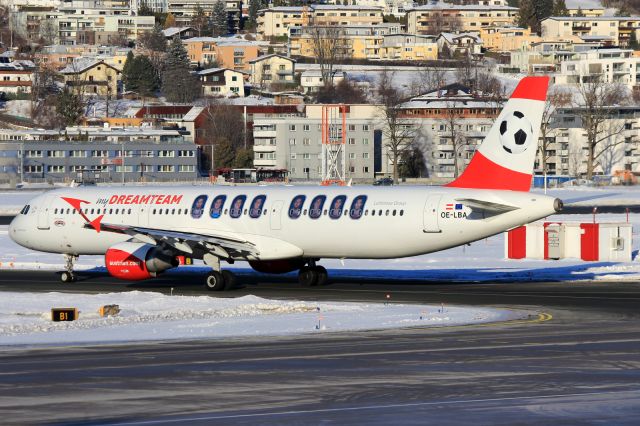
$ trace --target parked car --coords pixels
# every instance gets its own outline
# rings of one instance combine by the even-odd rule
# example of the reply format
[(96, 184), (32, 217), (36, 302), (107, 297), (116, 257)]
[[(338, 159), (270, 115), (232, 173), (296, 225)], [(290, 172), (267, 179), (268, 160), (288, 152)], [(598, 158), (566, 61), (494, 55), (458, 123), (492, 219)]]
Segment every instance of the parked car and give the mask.
[(379, 180), (374, 181), (373, 185), (378, 186), (389, 186), (394, 185), (394, 181), (393, 178), (389, 177), (384, 177), (386, 178), (377, 179)]

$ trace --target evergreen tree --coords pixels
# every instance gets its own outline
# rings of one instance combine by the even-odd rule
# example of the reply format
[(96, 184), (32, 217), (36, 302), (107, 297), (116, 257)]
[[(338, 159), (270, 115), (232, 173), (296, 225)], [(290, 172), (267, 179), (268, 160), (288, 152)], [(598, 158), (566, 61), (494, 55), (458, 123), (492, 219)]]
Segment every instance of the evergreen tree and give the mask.
[(166, 51), (167, 45), (166, 39), (163, 32), (161, 27), (159, 25), (155, 25), (152, 31), (145, 31), (139, 38), (138, 42), (142, 47), (151, 51), (158, 52), (162, 52)]
[(553, 10), (551, 16), (568, 16), (568, 10), (566, 6), (565, 0), (555, 0), (553, 6)]
[(172, 41), (167, 52), (162, 79), (162, 91), (168, 102), (186, 103), (191, 102), (199, 96), (199, 82), (196, 77), (191, 74), (190, 69), (190, 63), (187, 52), (178, 36), (175, 36)]
[(253, 167), (253, 160), (254, 156), (252, 148), (238, 148), (235, 155), (234, 167), (239, 168), (249, 168)]
[(535, 32), (540, 33), (541, 26), (540, 22), (551, 15), (554, 7), (554, 0), (521, 0), (519, 8), (519, 25), (523, 27), (530, 27)]
[(578, 7), (577, 11), (575, 16), (578, 17), (585, 17), (584, 13), (583, 12), (581, 7)]
[(124, 65), (122, 71), (122, 81), (126, 90), (134, 90), (130, 88), (132, 82), (131, 73), (133, 65), (135, 59), (133, 51), (129, 51)]
[(173, 27), (177, 26), (176, 25), (176, 21), (174, 16), (172, 13), (168, 13), (165, 19), (164, 26), (165, 29)]
[(218, 0), (214, 5), (212, 15), (212, 32), (214, 36), (220, 36), (228, 34), (228, 15), (226, 9), (225, 4), (222, 0)]
[(65, 87), (63, 91), (57, 95), (55, 104), (56, 108), (56, 112), (65, 127), (77, 124), (83, 115), (84, 106), (79, 96)]
[(191, 20), (191, 26), (198, 32), (198, 37), (202, 36), (203, 31), (205, 31), (208, 25), (208, 18), (206, 15), (204, 10), (198, 2), (195, 9), (194, 14)]
[(263, 8), (262, 0), (250, 0), (249, 6), (248, 17), (248, 28), (246, 29), (254, 30), (257, 28), (257, 24), (258, 14), (259, 10)]
[(236, 157), (235, 148), (230, 140), (227, 138), (222, 137), (217, 139), (215, 143), (214, 153), (214, 163), (216, 169), (223, 168), (229, 168), (234, 167), (234, 162)]
[(152, 16), (155, 14), (147, 4), (146, 2), (142, 2), (138, 9), (138, 15), (141, 16)]

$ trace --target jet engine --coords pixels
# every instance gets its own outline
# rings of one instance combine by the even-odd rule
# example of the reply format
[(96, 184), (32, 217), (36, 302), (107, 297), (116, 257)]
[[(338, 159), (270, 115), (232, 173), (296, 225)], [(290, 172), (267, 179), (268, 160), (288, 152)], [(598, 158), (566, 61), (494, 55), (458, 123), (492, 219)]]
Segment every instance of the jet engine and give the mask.
[(249, 263), (252, 268), (258, 272), (276, 274), (281, 274), (286, 273), (297, 270), (304, 266), (305, 262), (302, 258), (296, 258), (292, 259), (287, 259), (267, 261), (250, 261)]
[(149, 244), (130, 242), (123, 242), (110, 247), (105, 254), (105, 264), (108, 271), (114, 277), (125, 280), (142, 280), (155, 277), (160, 273), (170, 268), (177, 267), (179, 263), (176, 257), (163, 251), (157, 247)]

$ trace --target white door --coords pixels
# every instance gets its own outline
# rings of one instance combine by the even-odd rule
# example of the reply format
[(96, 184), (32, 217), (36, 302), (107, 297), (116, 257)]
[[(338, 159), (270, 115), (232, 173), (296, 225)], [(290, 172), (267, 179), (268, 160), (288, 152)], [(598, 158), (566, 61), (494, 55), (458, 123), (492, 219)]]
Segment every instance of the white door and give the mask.
[(275, 201), (271, 209), (271, 216), (270, 221), (272, 230), (281, 230), (281, 222), (282, 210), (284, 202), (280, 200)]
[(438, 221), (439, 211), (439, 206), (441, 195), (432, 195), (427, 198), (424, 208), (423, 215), (423, 231), (426, 233), (437, 233), (441, 232)]
[(38, 212), (37, 225), (38, 229), (50, 229), (50, 206), (53, 200), (54, 196), (47, 196), (43, 201), (41, 205), (38, 206)]

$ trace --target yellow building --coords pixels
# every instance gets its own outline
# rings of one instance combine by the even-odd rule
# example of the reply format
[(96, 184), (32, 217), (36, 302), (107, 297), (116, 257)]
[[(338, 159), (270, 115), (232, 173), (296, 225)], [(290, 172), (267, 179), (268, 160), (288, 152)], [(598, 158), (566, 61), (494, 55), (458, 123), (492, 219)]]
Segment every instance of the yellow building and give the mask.
[(640, 17), (636, 16), (628, 17), (602, 16), (600, 17), (549, 17), (541, 22), (541, 34), (544, 40), (559, 40), (566, 39), (572, 36), (583, 38), (604, 37), (610, 38), (614, 45), (627, 46), (630, 40), (632, 32), (635, 32), (636, 39), (640, 39)]
[(427, 35), (397, 34), (383, 35), (383, 41), (380, 55), (380, 59), (390, 60), (413, 61), (417, 61), (438, 60), (438, 46), (435, 37)]
[(250, 82), (254, 87), (265, 88), (273, 84), (294, 84), (295, 65), (296, 61), (286, 56), (274, 54), (261, 56), (250, 61), (251, 71)]
[(338, 50), (339, 58), (362, 59), (379, 59), (385, 35), (399, 34), (401, 30), (401, 25), (397, 23), (389, 23), (366, 26), (361, 25), (347, 26), (316, 26), (294, 27), (290, 28), (290, 56), (316, 57), (315, 47), (317, 35), (319, 35), (324, 39), (331, 39), (335, 40), (334, 48)]
[(441, 32), (470, 31), (478, 31), (482, 28), (495, 27), (506, 27), (515, 25), (518, 12), (518, 8), (501, 5), (485, 5), (481, 4), (471, 5), (456, 5), (438, 2), (440, 3), (418, 6), (407, 10), (407, 32), (411, 34), (426, 34), (437, 35)]
[(182, 41), (187, 51), (188, 56), (192, 65), (197, 66), (208, 66), (206, 64), (217, 63), (217, 67), (243, 71), (248, 71), (250, 68), (250, 61), (258, 57), (261, 54), (260, 47), (257, 43), (236, 38), (228, 37), (195, 37)]
[(290, 28), (312, 25), (323, 26), (367, 26), (383, 24), (383, 9), (379, 7), (332, 5), (311, 5), (304, 7), (275, 7), (261, 10), (259, 14), (257, 31), (259, 39), (267, 39), (273, 37), (288, 37)]
[(100, 60), (85, 58), (79, 58), (65, 68), (61, 72), (66, 86), (70, 88), (77, 94), (91, 96), (91, 95), (115, 97), (119, 94), (119, 83), (121, 70)]
[(493, 27), (489, 28), (484, 28), (479, 31), (480, 37), (483, 42), (483, 47), (488, 50), (498, 52), (508, 52), (521, 50), (530, 46), (534, 43), (542, 41), (542, 38), (535, 34), (532, 34), (530, 29), (514, 27)]

